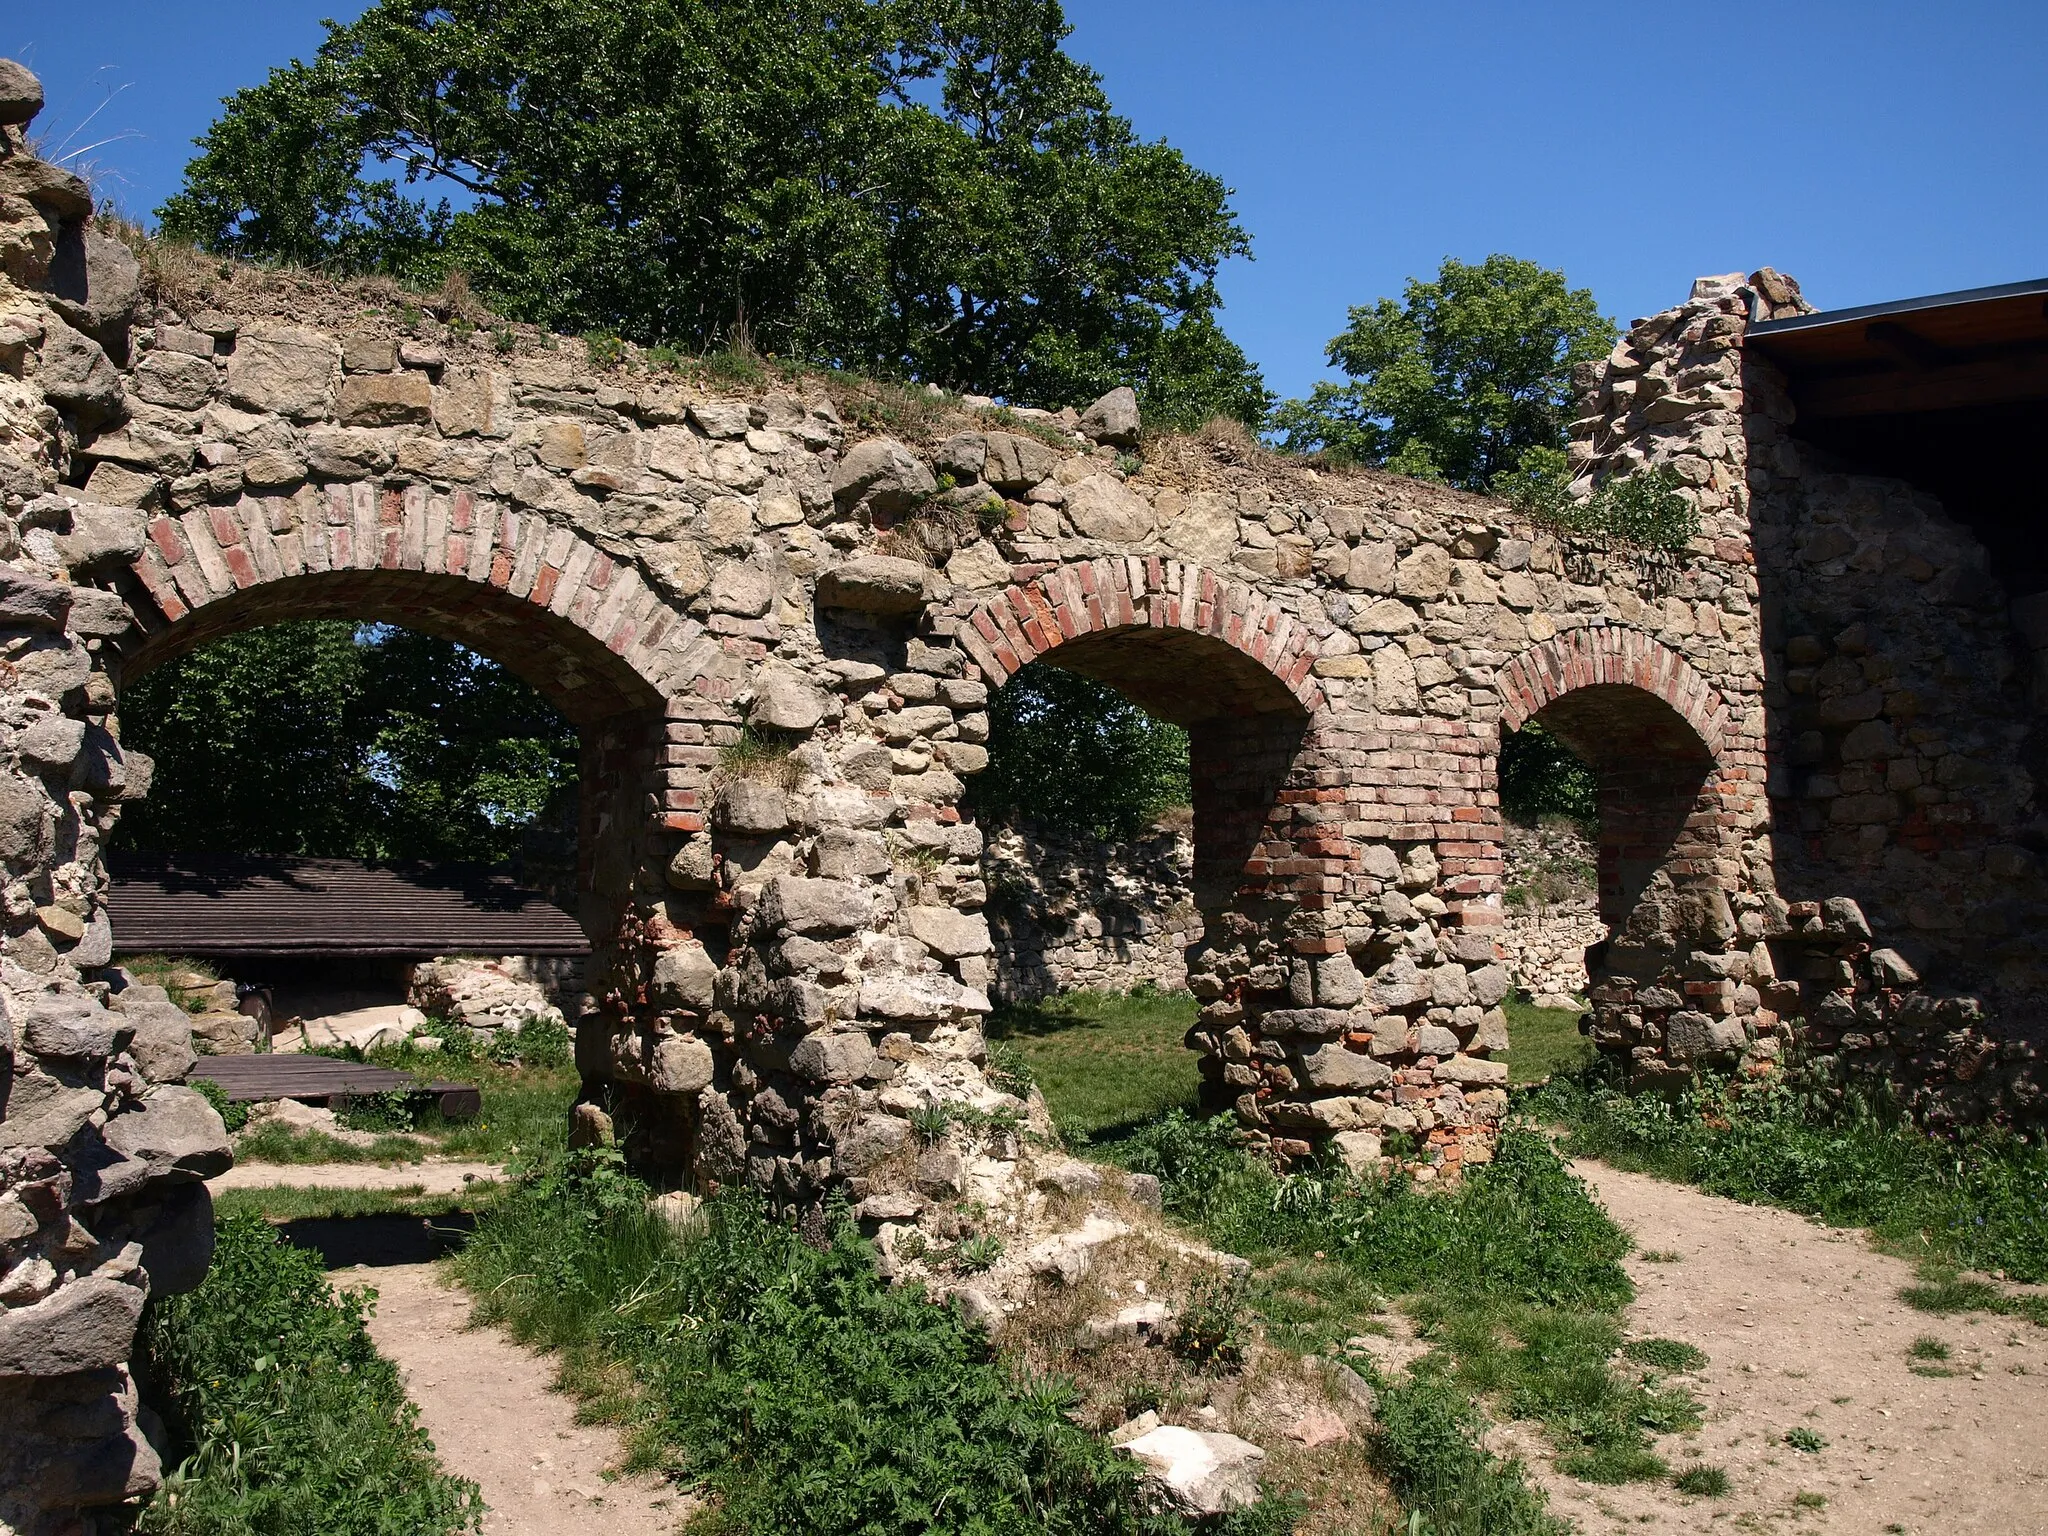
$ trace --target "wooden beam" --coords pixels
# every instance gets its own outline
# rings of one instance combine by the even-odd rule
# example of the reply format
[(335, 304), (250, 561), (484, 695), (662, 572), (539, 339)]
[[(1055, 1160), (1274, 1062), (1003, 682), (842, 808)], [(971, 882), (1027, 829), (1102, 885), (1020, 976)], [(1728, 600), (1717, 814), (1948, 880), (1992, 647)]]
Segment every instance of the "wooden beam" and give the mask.
[(1904, 370), (1794, 380), (1792, 393), (1801, 416), (1813, 420), (1949, 409), (2037, 400), (2048, 406), (2048, 345), (1968, 361)]

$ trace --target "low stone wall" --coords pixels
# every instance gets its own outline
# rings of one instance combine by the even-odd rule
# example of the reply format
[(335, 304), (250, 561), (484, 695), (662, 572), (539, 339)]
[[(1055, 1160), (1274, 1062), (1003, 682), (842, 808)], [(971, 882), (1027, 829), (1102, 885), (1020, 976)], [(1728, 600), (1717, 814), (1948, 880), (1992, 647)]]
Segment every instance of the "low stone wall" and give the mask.
[(1607, 936), (1607, 926), (1600, 918), (1593, 898), (1543, 905), (1509, 908), (1499, 937), (1506, 966), (1516, 987), (1542, 1006), (1567, 1006), (1585, 995), (1589, 981), (1584, 952)]
[(989, 838), (982, 858), (995, 963), (994, 991), (1001, 1001), (1026, 1001), (1077, 988), (1125, 991), (1144, 983), (1175, 991), (1187, 985), (1186, 950), (1202, 936), (1202, 921), (1192, 899), (1193, 843), (1185, 831), (1163, 830), (1126, 844), (1062, 838), (1032, 828), (999, 828)]
[(482, 1040), (503, 1029), (518, 1029), (531, 1019), (566, 1025), (564, 1014), (552, 1000), (545, 976), (558, 962), (523, 956), (489, 958), (465, 956), (437, 958), (414, 966), (408, 985), (408, 1003), (444, 1026), (465, 1028)]
[(1589, 982), (1584, 951), (1608, 937), (1608, 927), (1599, 915), (1596, 883), (1597, 845), (1577, 824), (1554, 816), (1534, 825), (1509, 821), (1504, 829), (1505, 916), (1500, 938), (1504, 962), (1517, 989), (1546, 1006), (1568, 1006), (1585, 995)]

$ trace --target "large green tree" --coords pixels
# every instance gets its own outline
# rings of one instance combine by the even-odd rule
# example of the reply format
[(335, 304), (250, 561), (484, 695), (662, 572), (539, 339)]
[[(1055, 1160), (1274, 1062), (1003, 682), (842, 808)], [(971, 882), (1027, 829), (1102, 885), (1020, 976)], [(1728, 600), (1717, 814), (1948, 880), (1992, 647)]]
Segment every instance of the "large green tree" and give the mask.
[(1483, 492), (1523, 464), (1532, 449), (1548, 472), (1560, 467), (1570, 409), (1570, 373), (1575, 363), (1601, 357), (1611, 348), (1617, 331), (1587, 289), (1571, 289), (1562, 272), (1497, 253), (1475, 266), (1447, 257), (1434, 281), (1409, 280), (1401, 304), (1389, 298), (1351, 309), (1347, 329), (1328, 344), (1327, 357), (1348, 376), (1348, 383), (1319, 383), (1308, 398), (1288, 400), (1274, 412), (1271, 424), (1292, 452), (1318, 451)]
[(456, 267), (506, 313), (541, 324), (705, 350), (730, 340), (743, 320), (755, 344), (772, 353), (1050, 405), (1074, 403), (1122, 382), (1136, 385), (1157, 414), (1188, 422), (1219, 412), (1257, 422), (1269, 402), (1258, 372), (1215, 325), (1217, 265), (1250, 249), (1223, 184), (1112, 112), (1099, 75), (1062, 51), (1069, 28), (1055, 0), (382, 0), (353, 22), (330, 27), (318, 53), (231, 97), (160, 216), (165, 230), (217, 251), (351, 272), (384, 271), (421, 282)]
[(518, 853), (523, 835), (577, 779), (575, 731), (527, 685), (495, 663), (451, 642), (404, 630), (339, 621), (301, 621), (228, 636), (138, 678), (122, 691), (123, 739), (154, 757), (158, 770), (148, 799), (124, 812), (117, 846), (158, 852), (242, 852), (500, 864)]
[(1045, 828), (1114, 841), (1137, 837), (1163, 810), (1190, 803), (1189, 741), (1183, 729), (1153, 718), (1103, 683), (1044, 665), (1029, 665), (990, 699), (989, 766), (970, 781), (970, 802), (985, 815), (1034, 821)]

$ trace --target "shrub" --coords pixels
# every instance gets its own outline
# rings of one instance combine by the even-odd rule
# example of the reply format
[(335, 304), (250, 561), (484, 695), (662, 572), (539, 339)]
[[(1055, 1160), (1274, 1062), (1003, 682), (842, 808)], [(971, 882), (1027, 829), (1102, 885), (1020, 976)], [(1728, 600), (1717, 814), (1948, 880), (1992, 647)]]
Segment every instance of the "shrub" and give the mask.
[(479, 1529), (482, 1509), (477, 1487), (442, 1471), (393, 1365), (377, 1353), (364, 1326), (375, 1292), (335, 1292), (326, 1280), (317, 1254), (284, 1245), (259, 1217), (247, 1215), (223, 1218), (211, 1270), (197, 1291), (151, 1304), (141, 1333), (140, 1372), (185, 1456), (141, 1514), (136, 1528), (153, 1536), (275, 1536), (317, 1531), (324, 1536), (419, 1536)]
[(2026, 1281), (2048, 1280), (2048, 1148), (1999, 1129), (1968, 1130), (1949, 1142), (1914, 1128), (1894, 1103), (1876, 1092), (1808, 1080), (1796, 1073), (1758, 1084), (1704, 1076), (1675, 1096), (1629, 1094), (1602, 1063), (1585, 1072), (1554, 1079), (1522, 1101), (1530, 1112), (1568, 1127), (1567, 1152), (1681, 1180), (1738, 1200), (1778, 1205), (1840, 1225), (1866, 1225), (1916, 1251)]
[(415, 1113), (411, 1096), (404, 1091), (395, 1090), (354, 1096), (347, 1101), (339, 1116), (342, 1125), (349, 1129), (374, 1133), (409, 1132), (415, 1127)]

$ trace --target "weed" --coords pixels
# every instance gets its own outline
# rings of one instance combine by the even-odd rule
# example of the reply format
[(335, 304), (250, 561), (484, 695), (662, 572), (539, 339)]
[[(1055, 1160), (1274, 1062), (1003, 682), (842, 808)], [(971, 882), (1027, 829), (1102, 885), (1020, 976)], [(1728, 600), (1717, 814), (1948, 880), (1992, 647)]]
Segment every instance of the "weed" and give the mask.
[(1128, 453), (1119, 453), (1115, 460), (1115, 468), (1127, 477), (1140, 473), (1145, 466), (1142, 457)]
[(402, 1090), (354, 1096), (339, 1113), (339, 1121), (348, 1129), (373, 1133), (410, 1132), (414, 1127), (415, 1115), (412, 1096)]
[(909, 1114), (909, 1122), (915, 1135), (927, 1146), (934, 1146), (943, 1140), (952, 1121), (951, 1107), (943, 1102), (914, 1107)]
[(1695, 1372), (1707, 1366), (1709, 1357), (1701, 1350), (1680, 1341), (1658, 1338), (1630, 1340), (1623, 1347), (1623, 1352), (1632, 1360), (1667, 1372)]
[(1199, 1280), (1181, 1307), (1172, 1335), (1173, 1352), (1203, 1371), (1230, 1372), (1242, 1367), (1250, 1330), (1246, 1313), (1246, 1283), (1242, 1276), (1206, 1276)]
[(1684, 1255), (1674, 1250), (1645, 1250), (1639, 1255), (1645, 1262), (1661, 1264), (1677, 1263), (1682, 1261)]
[(211, 1269), (198, 1290), (151, 1304), (140, 1336), (142, 1371), (183, 1456), (140, 1515), (135, 1529), (153, 1536), (207, 1536), (227, 1532), (326, 1531), (362, 1536), (414, 1536), (480, 1529), (482, 1506), (476, 1486), (442, 1471), (392, 1364), (377, 1353), (364, 1326), (375, 1292), (337, 1292), (326, 1282), (318, 1255), (286, 1246), (254, 1215), (234, 1215), (220, 1221)]
[(1423, 1519), (1410, 1521), (1409, 1530), (1436, 1536), (1567, 1536), (1571, 1526), (1548, 1512), (1544, 1495), (1527, 1482), (1519, 1461), (1492, 1459), (1477, 1443), (1484, 1423), (1465, 1395), (1440, 1378), (1425, 1374), (1401, 1385), (1379, 1383), (1380, 1411), (1370, 1445), (1373, 1462), (1398, 1495)]
[(1035, 1077), (1029, 1059), (1019, 1047), (1007, 1040), (991, 1040), (988, 1045), (985, 1073), (991, 1085), (999, 1091), (1027, 1100), (1035, 1085)]
[(1806, 1453), (1816, 1453), (1825, 1448), (1828, 1442), (1815, 1431), (1805, 1426), (1800, 1426), (1787, 1431), (1782, 1437), (1784, 1443), (1796, 1450)]
[(622, 339), (615, 335), (602, 332), (591, 332), (584, 336), (588, 364), (593, 368), (606, 369), (618, 366), (625, 359), (626, 347)]
[(1001, 1258), (1005, 1250), (1004, 1239), (994, 1234), (981, 1234), (961, 1241), (954, 1251), (953, 1260), (956, 1267), (967, 1273), (980, 1273), (992, 1268)]
[(499, 327), (492, 332), (492, 343), (496, 351), (502, 355), (508, 355), (515, 351), (518, 339), (516, 331), (509, 327)]
[(1804, 1510), (1819, 1510), (1825, 1508), (1828, 1502), (1825, 1496), (1813, 1491), (1802, 1491), (1794, 1495), (1792, 1502), (1795, 1507)]
[(1716, 1498), (1725, 1496), (1729, 1492), (1731, 1484), (1728, 1474), (1722, 1468), (1706, 1465), (1697, 1465), (1683, 1470), (1674, 1477), (1674, 1486), (1682, 1493), (1695, 1496)]
[(201, 1094), (221, 1117), (225, 1129), (231, 1134), (239, 1132), (246, 1126), (249, 1116), (249, 1105), (230, 1100), (224, 1088), (216, 1081), (202, 1077), (188, 1078), (188, 1085)]
[(797, 768), (792, 758), (790, 745), (769, 733), (760, 732), (750, 725), (742, 727), (736, 740), (720, 749), (713, 773), (714, 783), (749, 780), (771, 784), (786, 789), (793, 788), (797, 778)]
[(1934, 1336), (1923, 1334), (1913, 1340), (1907, 1351), (1910, 1358), (1921, 1361), (1944, 1362), (1949, 1359), (1951, 1353), (1948, 1345)]

